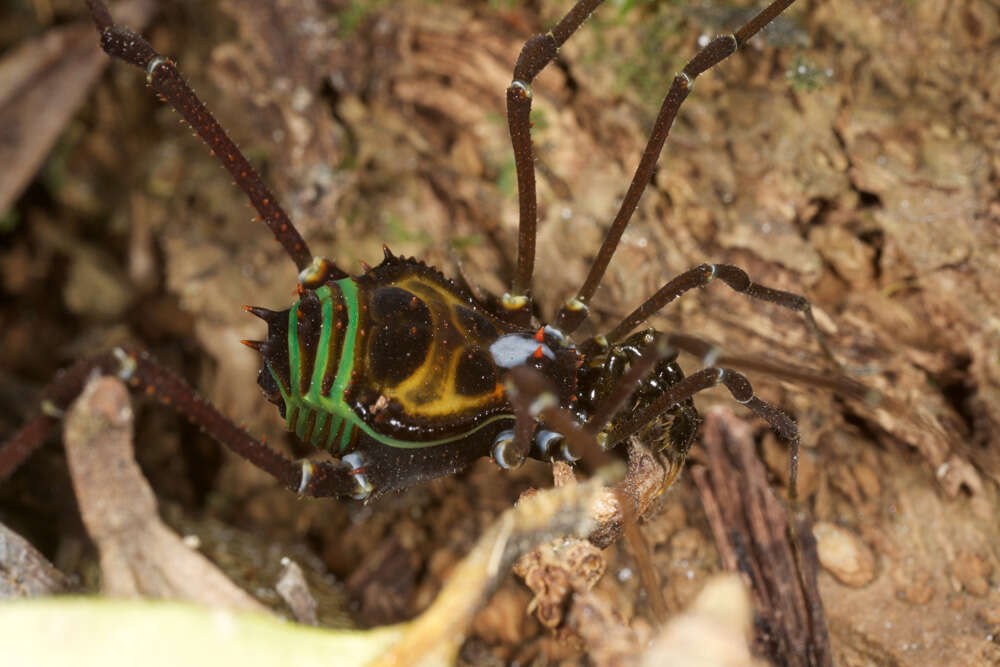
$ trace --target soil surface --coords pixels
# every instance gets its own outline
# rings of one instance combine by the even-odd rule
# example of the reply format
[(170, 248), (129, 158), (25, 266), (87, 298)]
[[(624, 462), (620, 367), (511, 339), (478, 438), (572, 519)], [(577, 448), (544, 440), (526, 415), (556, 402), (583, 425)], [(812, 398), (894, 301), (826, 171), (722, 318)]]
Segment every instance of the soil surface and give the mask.
[[(797, 4), (742, 50), (698, 79), (673, 128), (659, 165), (593, 303), (585, 335), (608, 330), (672, 276), (706, 261), (740, 265), (757, 283), (806, 295), (840, 365), (871, 391), (866, 400), (748, 372), (758, 396), (792, 413), (801, 429), (800, 503), (813, 522), (821, 568), (818, 579), (835, 664), (954, 665), (1000, 663), (1000, 270), (1000, 7), (990, 0), (834, 1)], [(523, 40), (552, 26), (567, 3), (319, 1), (256, 3), (175, 1), (157, 7), (144, 34), (170, 57), (272, 186), (312, 249), (352, 271), (381, 260), (383, 242), (492, 294), (505, 291), (516, 251), (517, 193), (503, 95)], [(0, 206), (0, 438), (34, 415), (42, 386), (72, 360), (125, 341), (138, 343), (199, 388), (222, 411), (295, 455), (305, 455), (256, 386), (258, 356), (238, 341), (264, 337), (263, 325), (240, 308), (246, 303), (282, 310), (294, 299), (296, 271), (225, 173), (169, 107), (153, 98), (138, 70), (115, 62), (76, 100), (55, 90), (46, 104), (66, 113), (53, 147), (25, 148), (7, 168), (27, 171), (26, 186)], [(182, 532), (243, 545), (293, 544), (338, 581), (320, 618), (367, 627), (413, 618), (428, 606), (453, 567), (490, 522), (527, 490), (552, 485), (552, 466), (534, 461), (509, 474), (485, 459), (466, 472), (369, 503), (302, 501), (153, 402), (136, 400), (138, 457), (169, 523)], [(538, 262), (533, 286), (544, 318), (578, 288), (627, 187), (669, 82), (706, 37), (740, 26), (758, 2), (619, 2), (597, 11), (533, 85), (539, 202)], [(731, 354), (833, 373), (800, 315), (714, 285), (680, 298), (651, 321), (656, 328), (699, 336)], [(64, 455), (54, 439), (0, 488), (0, 521), (26, 538), (86, 590), (99, 589), (95, 552), (77, 514)], [(522, 578), (511, 574), (473, 622), (460, 659), (473, 664), (601, 662), (613, 637), (546, 617)], [(727, 558), (717, 547), (696, 468), (661, 497), (640, 523), (671, 616), (686, 608)], [(632, 554), (621, 541), (601, 551), (604, 575), (582, 584), (630, 633), (637, 652), (657, 627)], [(9, 60), (32, 41), (86, 19), (81, 3), (53, 0), (5, 8), (0, 44)], [(699, 410), (726, 405), (748, 423), (777, 495), (786, 495), (788, 448), (722, 389), (698, 395)], [(713, 460), (699, 444), (688, 465), (704, 466)], [(758, 636), (760, 658), (780, 660)], [(686, 372), (698, 369), (699, 359), (683, 358)]]

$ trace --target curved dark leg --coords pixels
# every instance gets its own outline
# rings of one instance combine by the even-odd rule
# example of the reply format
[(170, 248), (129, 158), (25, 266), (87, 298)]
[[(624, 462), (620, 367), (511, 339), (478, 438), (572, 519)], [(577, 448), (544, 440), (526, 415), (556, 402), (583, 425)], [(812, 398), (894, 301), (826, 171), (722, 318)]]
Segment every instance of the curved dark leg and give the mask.
[[(100, 36), (101, 46), (108, 55), (146, 70), (146, 81), (164, 101), (169, 102), (202, 138), (232, 176), (235, 182), (246, 194), (259, 215), (300, 271), (310, 268), (313, 258), (305, 242), (273, 194), (225, 131), (183, 79), (173, 62), (156, 52), (144, 38), (129, 29), (114, 25), (109, 11), (101, 0), (85, 0)], [(345, 278), (347, 274), (327, 261), (326, 268), (334, 279)]]
[(735, 291), (752, 298), (769, 302), (788, 309), (803, 313), (809, 330), (819, 343), (824, 354), (834, 365), (840, 368), (814, 318), (810, 302), (803, 296), (790, 292), (775, 289), (752, 282), (746, 272), (735, 266), (724, 264), (703, 264), (678, 275), (667, 283), (626, 317), (599, 342), (597, 338), (586, 341), (583, 346), (588, 351), (598, 350), (605, 342), (609, 344), (616, 343), (658, 311), (691, 289), (701, 288), (718, 279)]
[(751, 357), (729, 354), (720, 348), (697, 337), (684, 334), (663, 334), (670, 346), (700, 359), (705, 367), (718, 365), (738, 370), (756, 372), (796, 383), (830, 390), (844, 397), (864, 402), (870, 406), (882, 406), (888, 409), (895, 404), (880, 392), (843, 375), (768, 361)]
[(575, 297), (568, 299), (559, 312), (556, 327), (568, 334), (572, 333), (586, 317), (587, 305), (599, 285), (622, 236), (653, 173), (664, 144), (681, 105), (690, 92), (696, 77), (732, 54), (791, 4), (795, 0), (776, 0), (733, 34), (716, 37), (700, 50), (675, 77), (661, 107), (648, 142), (617, 214), (583, 284)]
[(669, 388), (662, 396), (610, 431), (607, 435), (608, 444), (619, 442), (640, 430), (655, 419), (663, 411), (703, 390), (723, 383), (736, 401), (746, 406), (759, 417), (765, 420), (780, 437), (788, 441), (791, 449), (790, 464), (790, 497), (795, 501), (797, 494), (797, 475), (799, 448), (799, 436), (797, 427), (790, 417), (777, 408), (756, 397), (751, 384), (745, 376), (731, 369), (713, 366), (699, 370)]
[(508, 122), (515, 161), (518, 185), (519, 215), (518, 256), (511, 292), (504, 297), (502, 303), (509, 319), (523, 326), (530, 324), (532, 310), (531, 299), (531, 284), (534, 266), (537, 220), (537, 197), (534, 161), (530, 131), (530, 114), (532, 101), (531, 82), (556, 57), (559, 48), (604, 0), (579, 0), (550, 32), (532, 37), (524, 44), (514, 69), (512, 82), (506, 93)]
[(293, 461), (250, 435), (223, 415), (179, 377), (161, 365), (146, 352), (126, 347), (118, 347), (89, 359), (78, 362), (58, 375), (44, 391), (41, 413), (0, 446), (0, 481), (6, 479), (40, 445), (93, 374), (115, 375), (128, 383), (131, 387), (157, 399), (162, 403), (169, 406), (214, 439), (277, 479), (284, 486), (303, 495), (318, 496), (355, 497), (359, 496), (358, 479), (351, 466), (328, 462)]

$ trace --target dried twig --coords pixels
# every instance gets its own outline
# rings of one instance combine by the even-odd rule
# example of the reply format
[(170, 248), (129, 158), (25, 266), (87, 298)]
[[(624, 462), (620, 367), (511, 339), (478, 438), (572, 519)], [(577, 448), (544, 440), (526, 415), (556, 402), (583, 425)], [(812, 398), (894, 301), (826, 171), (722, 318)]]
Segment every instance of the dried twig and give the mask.
[(84, 525), (99, 549), (104, 591), (110, 595), (130, 597), (141, 596), (196, 601), (210, 606), (262, 611), (263, 606), (232, 583), (204, 557), (190, 548), (160, 520), (153, 492), (135, 461), (132, 444), (133, 416), (126, 387), (118, 380), (110, 377), (99, 377), (90, 381), (66, 414), (64, 438), (73, 484)]
[(0, 523), (0, 600), (47, 595), (65, 591), (68, 587), (68, 582), (64, 574), (57, 569), (40, 553), (23, 538)]
[(743, 573), (750, 581), (758, 618), (757, 650), (782, 665), (832, 665), (825, 618), (816, 583), (818, 564), (808, 518), (796, 523), (794, 541), (789, 539), (787, 510), (769, 486), (765, 469), (755, 451), (750, 427), (726, 408), (714, 408), (706, 414), (704, 443), (707, 454), (706, 465), (693, 467), (692, 473), (702, 498), (725, 569)]

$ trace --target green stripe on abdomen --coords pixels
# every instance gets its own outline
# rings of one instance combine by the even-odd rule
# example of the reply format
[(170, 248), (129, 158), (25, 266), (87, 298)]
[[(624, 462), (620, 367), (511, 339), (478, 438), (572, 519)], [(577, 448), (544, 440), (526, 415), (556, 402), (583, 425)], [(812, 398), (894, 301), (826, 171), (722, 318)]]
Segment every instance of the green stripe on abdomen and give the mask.
[[(285, 404), (288, 429), (319, 448), (344, 450), (350, 443), (354, 428), (360, 421), (343, 400), (343, 394), (353, 363), (358, 308), (357, 303), (357, 287), (350, 278), (336, 282), (337, 294), (326, 284), (315, 291), (321, 307), (320, 333), (315, 343), (313, 362), (308, 369), (303, 369), (298, 326), (299, 304), (295, 304), (289, 311), (288, 350), (290, 373), (290, 393), (282, 393)], [(311, 377), (304, 383), (304, 370), (311, 370)], [(339, 314), (345, 307), (347, 311), (346, 323)], [(323, 385), (330, 387), (324, 396)], [(334, 373), (332, 384), (327, 378)], [(311, 417), (314, 425), (310, 428), (309, 423)], [(336, 328), (339, 321), (342, 328)]]
[[(288, 353), (290, 372), (289, 394), (279, 380), (286, 411), (287, 427), (302, 439), (310, 441), (314, 446), (339, 454), (346, 453), (358, 428), (383, 445), (400, 448), (423, 448), (460, 440), (488, 425), (501, 419), (512, 419), (512, 415), (497, 415), (479, 424), (469, 432), (433, 441), (405, 441), (378, 433), (358, 416), (344, 400), (344, 393), (350, 381), (356, 357), (361, 356), (355, 348), (360, 342), (357, 329), (359, 320), (358, 286), (351, 277), (334, 282), (340, 294), (335, 294), (326, 284), (315, 291), (322, 307), (321, 332), (316, 347), (312, 373), (306, 392), (300, 391), (303, 370), (298, 337), (298, 303), (289, 310)], [(342, 344), (332, 346), (333, 350), (340, 349), (338, 358), (331, 356), (331, 340), (337, 344), (336, 336), (342, 336)], [(343, 306), (347, 316), (345, 323), (337, 306)], [(331, 384), (327, 375), (336, 368), (336, 373)], [(330, 388), (328, 392), (323, 392), (324, 381)], [(309, 429), (310, 414), (313, 426)], [(341, 329), (336, 328), (337, 322), (341, 323)], [(329, 428), (324, 427), (328, 418)], [(272, 374), (277, 378), (275, 371), (270, 369)]]

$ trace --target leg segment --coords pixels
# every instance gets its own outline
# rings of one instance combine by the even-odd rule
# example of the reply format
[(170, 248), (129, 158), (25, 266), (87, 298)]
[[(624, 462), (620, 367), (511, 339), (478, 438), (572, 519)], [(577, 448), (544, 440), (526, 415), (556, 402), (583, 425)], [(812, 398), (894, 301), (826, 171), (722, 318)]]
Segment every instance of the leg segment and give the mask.
[(0, 447), (0, 480), (7, 478), (44, 440), (53, 427), (58, 423), (62, 413), (82, 390), (89, 377), (94, 373), (116, 375), (133, 387), (159, 399), (161, 403), (168, 405), (206, 433), (251, 463), (272, 475), (284, 486), (303, 495), (320, 496), (353, 497), (359, 494), (357, 475), (349, 463), (294, 461), (251, 436), (224, 416), (180, 378), (163, 367), (145, 352), (127, 348), (116, 348), (92, 358), (79, 362), (59, 375), (45, 390), (42, 413), (31, 421)]
[[(703, 264), (681, 274), (666, 284), (618, 324), (612, 331), (605, 335), (605, 339), (612, 344), (622, 339), (632, 330), (668, 304), (691, 289), (704, 287), (717, 278), (735, 291), (753, 298), (769, 302), (785, 308), (803, 313), (809, 330), (818, 341), (825, 356), (839, 368), (839, 364), (830, 350), (824, 336), (815, 321), (809, 301), (800, 295), (767, 287), (752, 282), (746, 272), (735, 266), (723, 264)], [(584, 343), (584, 349), (596, 349), (597, 341), (591, 340)]]
[(668, 344), (701, 360), (703, 365), (708, 366), (718, 365), (739, 370), (760, 373), (791, 382), (833, 391), (844, 397), (860, 401), (872, 407), (881, 405), (889, 409), (901, 409), (880, 393), (846, 376), (781, 364), (754, 358), (727, 354), (720, 348), (708, 342), (693, 336), (682, 334), (661, 334), (666, 336)]
[(530, 131), (530, 115), (532, 99), (531, 84), (534, 78), (557, 56), (558, 50), (603, 0), (579, 0), (555, 27), (547, 34), (534, 36), (524, 44), (513, 73), (513, 80), (506, 93), (508, 122), (514, 154), (518, 185), (519, 209), (519, 225), (517, 266), (511, 292), (503, 300), (504, 308), (512, 320), (527, 327), (531, 318), (531, 282), (534, 264), (537, 220), (537, 198), (533, 155)]
[(795, 0), (776, 0), (732, 35), (719, 36), (711, 41), (695, 55), (674, 79), (661, 107), (650, 137), (620, 208), (593, 263), (584, 283), (575, 297), (568, 299), (560, 311), (556, 326), (566, 334), (573, 333), (586, 316), (588, 303), (599, 285), (622, 236), (648, 183), (652, 177), (655, 166), (679, 108), (690, 92), (696, 77), (729, 56), (791, 4)]
[(594, 435), (582, 427), (574, 416), (559, 404), (558, 395), (550, 381), (536, 370), (523, 365), (511, 369), (507, 377), (506, 384), (507, 395), (515, 412), (517, 423), (528, 422), (533, 429), (536, 419), (543, 418), (547, 426), (562, 435), (572, 452), (577, 456), (585, 460), (593, 471), (614, 461), (599, 445)]
[(516, 468), (522, 465), (530, 450), (536, 426), (535, 418), (537, 413), (533, 415), (529, 404), (522, 400), (512, 400), (512, 406), (515, 416), (515, 422), (512, 430), (506, 430), (500, 433), (495, 440), (491, 450), (491, 457), (501, 468), (508, 469)]
[[(160, 97), (171, 104), (201, 137), (231, 174), (237, 184), (247, 195), (259, 215), (300, 271), (306, 270), (314, 260), (307, 245), (270, 190), (217, 121), (182, 78), (173, 62), (157, 53), (149, 43), (136, 33), (113, 24), (109, 11), (101, 0), (87, 0), (87, 4), (96, 27), (101, 35), (101, 46), (108, 55), (144, 69), (147, 74), (147, 82)], [(348, 275), (336, 267), (332, 267), (333, 279), (339, 279)]]
[(607, 435), (607, 443), (614, 444), (637, 432), (657, 418), (659, 414), (683, 400), (691, 397), (698, 392), (723, 383), (736, 401), (746, 406), (759, 417), (765, 420), (778, 435), (789, 442), (791, 450), (790, 465), (790, 495), (793, 502), (797, 496), (797, 479), (799, 436), (796, 425), (785, 413), (755, 396), (751, 383), (744, 375), (730, 369), (719, 367), (707, 367), (696, 372), (670, 387), (657, 399), (626, 421), (615, 426)]
[(795, 423), (783, 412), (758, 398), (754, 394), (752, 386), (745, 376), (733, 370), (719, 367), (708, 367), (695, 372), (667, 389), (660, 398), (640, 411), (608, 433), (608, 443), (613, 444), (619, 442), (638, 431), (661, 412), (703, 390), (723, 383), (737, 402), (745, 405), (757, 415), (765, 420), (778, 435), (787, 440), (797, 441), (798, 433)]

